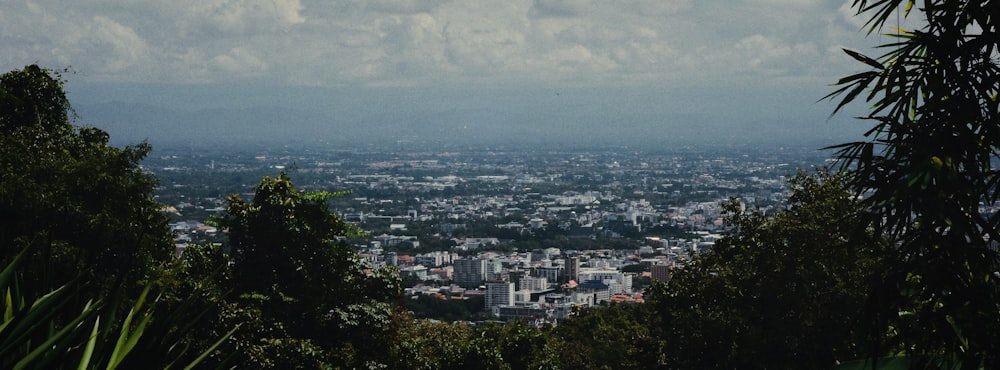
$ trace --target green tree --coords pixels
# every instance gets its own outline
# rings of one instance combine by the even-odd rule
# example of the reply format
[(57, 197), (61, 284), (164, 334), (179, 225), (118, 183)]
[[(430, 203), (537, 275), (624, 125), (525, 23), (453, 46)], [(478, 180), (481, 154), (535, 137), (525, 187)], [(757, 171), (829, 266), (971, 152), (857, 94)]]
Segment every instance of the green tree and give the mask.
[(122, 149), (108, 146), (108, 134), (98, 129), (75, 127), (70, 120), (73, 116), (59, 73), (34, 66), (0, 75), (0, 263), (7, 267), (0, 274), (0, 313), (0, 363), (6, 368), (107, 368), (144, 366), (162, 369), (200, 361), (200, 350), (210, 351), (225, 334), (204, 338), (204, 346), (192, 347), (185, 330), (200, 325), (202, 312), (195, 313), (182, 297), (170, 311), (162, 311), (161, 299), (169, 296), (167, 279), (173, 248), (172, 235), (158, 204), (152, 199), (156, 180), (138, 166), (150, 148), (146, 143)]
[(463, 323), (450, 324), (416, 319), (401, 315), (397, 332), (397, 338), (393, 341), (388, 354), (391, 359), (390, 368), (407, 369), (467, 369), (474, 368), (495, 370), (526, 369), (559, 369), (558, 356), (548, 345), (550, 331), (531, 327), (520, 321), (511, 322), (504, 325), (492, 324), (476, 328), (470, 327)]
[(502, 325), (496, 324), (489, 324), (476, 330), (470, 344), (471, 349), (467, 357), (466, 364), (482, 368), (503, 370), (522, 369), (545, 369), (558, 368), (556, 354), (546, 348), (547, 340), (546, 331), (529, 326), (522, 321), (514, 321)]
[(472, 350), (471, 346), (474, 330), (464, 324), (454, 324), (421, 320), (406, 316), (399, 318), (400, 326), (397, 332), (397, 337), (392, 343), (389, 353), (391, 359), (390, 368), (402, 369), (427, 370), (467, 369), (481, 364), (472, 364), (466, 362)]
[(861, 227), (872, 227), (893, 237), (898, 244), (894, 261), (872, 291), (871, 315), (875, 340), (888, 333), (891, 340), (878, 348), (875, 354), (902, 351), (912, 356), (921, 367), (941, 360), (967, 368), (1000, 366), (1000, 285), (996, 274), (1000, 260), (995, 243), (1000, 217), (995, 211), (981, 211), (980, 206), (992, 206), (998, 201), (1000, 176), (994, 166), (1000, 146), (1000, 82), (997, 24), (999, 6), (995, 1), (893, 0), (854, 0), (858, 15), (868, 17), (869, 33), (876, 32), (902, 18), (919, 24), (917, 30), (896, 29), (887, 35), (894, 41), (881, 45), (885, 53), (876, 59), (851, 50), (844, 50), (870, 70), (840, 79), (839, 88), (827, 97), (840, 99), (834, 113), (861, 96), (872, 106), (870, 112), (862, 118), (874, 122), (865, 139), (836, 147), (851, 189), (863, 195), (870, 217)]
[(560, 367), (568, 369), (612, 369), (635, 368), (649, 369), (660, 368), (664, 366), (661, 354), (661, 340), (655, 336), (649, 323), (654, 314), (647, 305), (626, 303), (578, 310), (575, 314), (561, 321), (551, 332), (547, 350), (558, 356)]
[[(343, 241), (343, 237), (355, 233), (354, 228), (333, 214), (328, 208), (327, 199), (340, 193), (304, 192), (296, 190), (288, 176), (283, 173), (276, 177), (265, 177), (257, 187), (252, 201), (246, 202), (237, 195), (229, 196), (227, 212), (218, 223), (228, 229), (230, 254), (232, 261), (231, 291), (240, 306), (259, 312), (263, 321), (272, 328), (253, 347), (258, 354), (246, 360), (259, 366), (276, 367), (361, 366), (366, 362), (379, 360), (379, 348), (390, 340), (389, 332), (395, 300), (399, 297), (399, 275), (390, 270), (368, 270), (352, 249)], [(252, 341), (255, 334), (251, 333), (247, 338)]]
[(654, 283), (648, 290), (647, 301), (657, 312), (657, 327), (667, 344), (664, 348), (667, 365), (673, 368), (829, 368), (839, 360), (854, 358), (867, 349), (859, 347), (866, 327), (859, 316), (867, 298), (868, 284), (879, 267), (887, 246), (870, 233), (855, 235), (859, 205), (836, 176), (807, 176), (801, 173), (790, 181), (794, 191), (787, 208), (769, 217), (734, 200), (724, 205), (726, 221), (733, 228), (707, 252), (676, 271), (667, 283)]
[(59, 74), (34, 65), (0, 75), (0, 221), (0, 261), (9, 261), (21, 251), (30, 248), (29, 264), (36, 273), (27, 276), (22, 288), (43, 294), (80, 275), (89, 283), (85, 288), (107, 290), (122, 284), (140, 288), (159, 264), (169, 260), (173, 250), (172, 235), (167, 226), (167, 220), (154, 200), (155, 179), (138, 165), (151, 148), (146, 143), (119, 149), (108, 145), (108, 134), (96, 128), (76, 128), (70, 121), (72, 111), (63, 91)]

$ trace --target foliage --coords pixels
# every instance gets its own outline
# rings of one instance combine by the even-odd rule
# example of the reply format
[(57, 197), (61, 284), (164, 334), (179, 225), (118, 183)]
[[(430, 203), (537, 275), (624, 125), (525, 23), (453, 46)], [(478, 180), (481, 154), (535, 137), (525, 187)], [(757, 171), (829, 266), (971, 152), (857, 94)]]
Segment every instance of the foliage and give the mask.
[[(174, 328), (184, 334), (184, 343), (192, 348), (201, 349), (216, 347), (202, 361), (205, 367), (226, 367), (238, 360), (236, 347), (240, 342), (240, 334), (263, 330), (259, 316), (228, 301), (231, 272), (229, 268), (229, 259), (220, 245), (210, 244), (189, 244), (179, 258), (174, 260), (157, 280), (162, 287), (163, 292), (158, 300), (156, 310), (163, 312), (169, 312), (173, 323), (190, 323)], [(219, 345), (214, 345), (216, 338), (226, 337), (230, 338)]]
[(334, 215), (328, 208), (327, 199), (340, 194), (302, 192), (295, 189), (288, 176), (283, 173), (276, 177), (265, 177), (257, 187), (252, 202), (247, 202), (235, 195), (227, 199), (229, 204), (225, 216), (218, 220), (219, 225), (228, 228), (232, 278), (225, 282), (232, 291), (231, 301), (238, 307), (234, 312), (249, 312), (251, 317), (259, 313), (262, 332), (238, 333), (237, 337), (245, 340), (246, 361), (267, 367), (325, 366), (357, 366), (378, 359), (379, 346), (387, 342), (393, 308), (391, 302), (399, 296), (399, 275), (390, 270), (369, 270), (342, 238), (357, 233), (353, 227)]
[(491, 369), (511, 370), (516, 369), (548, 369), (557, 367), (557, 359), (554, 352), (546, 348), (547, 339), (546, 331), (531, 327), (520, 320), (502, 325), (492, 324), (477, 329), (476, 334), (471, 343), (473, 349), (469, 357), (468, 363)]
[[(0, 274), (0, 290), (4, 295), (0, 330), (0, 366), (13, 369), (32, 368), (60, 368), (73, 367), (81, 369), (100, 368), (112, 369), (120, 367), (189, 368), (197, 365), (230, 335), (232, 331), (220, 336), (201, 353), (192, 353), (190, 346), (185, 345), (185, 330), (197, 325), (199, 321), (178, 321), (178, 312), (154, 314), (156, 297), (148, 302), (153, 285), (148, 285), (131, 305), (120, 290), (111, 295), (88, 301), (83, 307), (70, 307), (80, 313), (65, 319), (61, 315), (69, 304), (86, 290), (79, 289), (84, 282), (75, 279), (38, 298), (23, 295), (18, 283), (26, 273), (24, 265), (27, 250), (14, 258)], [(121, 312), (128, 312), (123, 318)]]
[(139, 161), (151, 150), (148, 144), (142, 144), (122, 149), (108, 146), (108, 134), (96, 128), (75, 128), (70, 121), (70, 109), (58, 74), (35, 66), (28, 66), (23, 70), (9, 72), (0, 76), (0, 220), (0, 262), (8, 262), (22, 250), (33, 250), (26, 262), (35, 273), (25, 277), (21, 287), (27, 295), (45, 294), (80, 274), (90, 283), (84, 289), (108, 290), (123, 281), (138, 289), (159, 263), (169, 260), (173, 246), (166, 219), (152, 198), (156, 180), (140, 168)]
[(869, 233), (855, 234), (859, 206), (837, 177), (823, 174), (810, 176), (800, 173), (790, 181), (794, 191), (787, 208), (770, 217), (757, 210), (747, 209), (735, 199), (724, 205), (726, 221), (733, 229), (714, 245), (708, 253), (698, 256), (678, 270), (666, 284), (655, 283), (648, 291), (647, 303), (656, 309), (659, 329), (667, 342), (664, 351), (670, 368), (774, 368), (829, 367), (840, 359), (852, 359), (866, 349), (857, 347), (863, 334), (859, 314), (864, 306), (868, 283), (879, 268), (886, 246)]
[(0, 119), (0, 131), (12, 132), (19, 128), (25, 127), (40, 126), (53, 133), (66, 134), (72, 130), (69, 120), (72, 109), (69, 102), (64, 93), (60, 73), (42, 68), (36, 65), (30, 65), (19, 71), (12, 71), (0, 76), (0, 81), (3, 87), (0, 91), (0, 112), (4, 112)]
[(464, 324), (452, 324), (415, 319), (405, 316), (398, 319), (400, 326), (396, 332), (397, 337), (390, 352), (393, 360), (390, 367), (401, 369), (427, 370), (466, 369), (474, 365), (466, 362), (467, 358), (472, 350), (471, 345), (474, 329)]
[(410, 369), (466, 369), (473, 368), (505, 370), (518, 369), (556, 369), (560, 368), (558, 355), (550, 345), (553, 339), (551, 328), (534, 328), (520, 321), (516, 321), (503, 324), (489, 323), (484, 326), (474, 327), (466, 323), (445, 323), (412, 318), (407, 314), (400, 313), (392, 320), (398, 324), (395, 331), (396, 337), (389, 349), (389, 368)]
[[(187, 299), (171, 295), (168, 291), (173, 237), (153, 195), (156, 180), (138, 165), (151, 148), (146, 144), (121, 149), (109, 146), (107, 133), (94, 128), (78, 128), (69, 120), (75, 116), (64, 93), (60, 73), (33, 65), (0, 75), (0, 260), (7, 267), (0, 276), (0, 290), (3, 294), (3, 320), (0, 324), (0, 361), (4, 368), (123, 367), (145, 366), (163, 368), (197, 364), (226, 337), (226, 333), (202, 338), (201, 346), (192, 346), (186, 331), (203, 323), (203, 313)], [(178, 304), (164, 311), (164, 300), (176, 299)]]
[(896, 18), (916, 19), (921, 26), (913, 31), (897, 28), (886, 36), (894, 40), (881, 46), (886, 52), (876, 59), (848, 49), (847, 54), (864, 65), (869, 70), (840, 79), (839, 88), (827, 97), (840, 99), (834, 113), (861, 96), (872, 106), (870, 112), (862, 118), (874, 122), (864, 140), (836, 146), (851, 189), (866, 196), (864, 204), (872, 214), (865, 224), (894, 237), (898, 244), (895, 259), (872, 292), (871, 315), (875, 340), (888, 332), (894, 341), (882, 345), (875, 354), (898, 351), (914, 356), (918, 367), (943, 358), (967, 368), (1000, 366), (1000, 287), (996, 273), (1000, 260), (995, 243), (1000, 217), (996, 212), (981, 212), (981, 205), (991, 206), (998, 201), (1000, 176), (993, 166), (1000, 146), (1000, 117), (997, 18), (996, 1), (890, 0), (854, 0), (853, 5), (860, 15), (868, 17), (869, 33), (879, 30)]
[(604, 369), (637, 368), (649, 369), (662, 367), (664, 360), (661, 355), (662, 339), (655, 336), (649, 324), (654, 313), (644, 304), (633, 304), (628, 303), (577, 310), (574, 315), (561, 321), (553, 330), (547, 350), (559, 355), (559, 367), (569, 369)]

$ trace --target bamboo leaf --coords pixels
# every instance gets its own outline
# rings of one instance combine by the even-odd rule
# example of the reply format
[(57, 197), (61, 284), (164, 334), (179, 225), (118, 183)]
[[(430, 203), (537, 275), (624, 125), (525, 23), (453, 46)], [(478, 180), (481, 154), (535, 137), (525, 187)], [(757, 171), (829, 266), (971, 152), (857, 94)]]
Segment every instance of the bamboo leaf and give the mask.
[(847, 54), (856, 60), (857, 60), (870, 66), (880, 69), (886, 69), (883, 65), (877, 61), (858, 52), (849, 49), (843, 48), (842, 50)]

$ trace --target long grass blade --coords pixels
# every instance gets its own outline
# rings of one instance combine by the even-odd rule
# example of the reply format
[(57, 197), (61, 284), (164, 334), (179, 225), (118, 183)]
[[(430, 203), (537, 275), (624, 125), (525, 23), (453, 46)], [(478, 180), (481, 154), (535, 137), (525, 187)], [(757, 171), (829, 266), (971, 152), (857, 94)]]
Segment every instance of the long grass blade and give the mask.
[(79, 364), (78, 369), (80, 370), (84, 370), (88, 369), (94, 350), (97, 341), (99, 326), (100, 328), (100, 315), (95, 319), (95, 323), (92, 330)]

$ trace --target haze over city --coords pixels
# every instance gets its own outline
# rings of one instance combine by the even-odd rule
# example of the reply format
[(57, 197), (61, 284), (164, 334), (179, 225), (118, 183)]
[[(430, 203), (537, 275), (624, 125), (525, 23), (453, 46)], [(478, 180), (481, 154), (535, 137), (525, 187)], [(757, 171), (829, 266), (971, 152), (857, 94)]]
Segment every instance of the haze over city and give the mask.
[(68, 68), (66, 87), (83, 124), (107, 129), (116, 145), (148, 140), (154, 147), (225, 143), (288, 144), (447, 143), (608, 144), (656, 147), (718, 143), (729, 144), (780, 143), (822, 146), (859, 138), (866, 125), (853, 120), (853, 108), (830, 119), (833, 103), (820, 101), (836, 80), (861, 68), (840, 50), (845, 47), (868, 52), (879, 37), (864, 38), (863, 17), (855, 17), (847, 1), (595, 1), (548, 0), (499, 2), (335, 1), (180, 1), (145, 3), (109, 1), (64, 2), (39, 0), (8, 3), (0, 17), (0, 68), (11, 70), (35, 63), (54, 69)]

